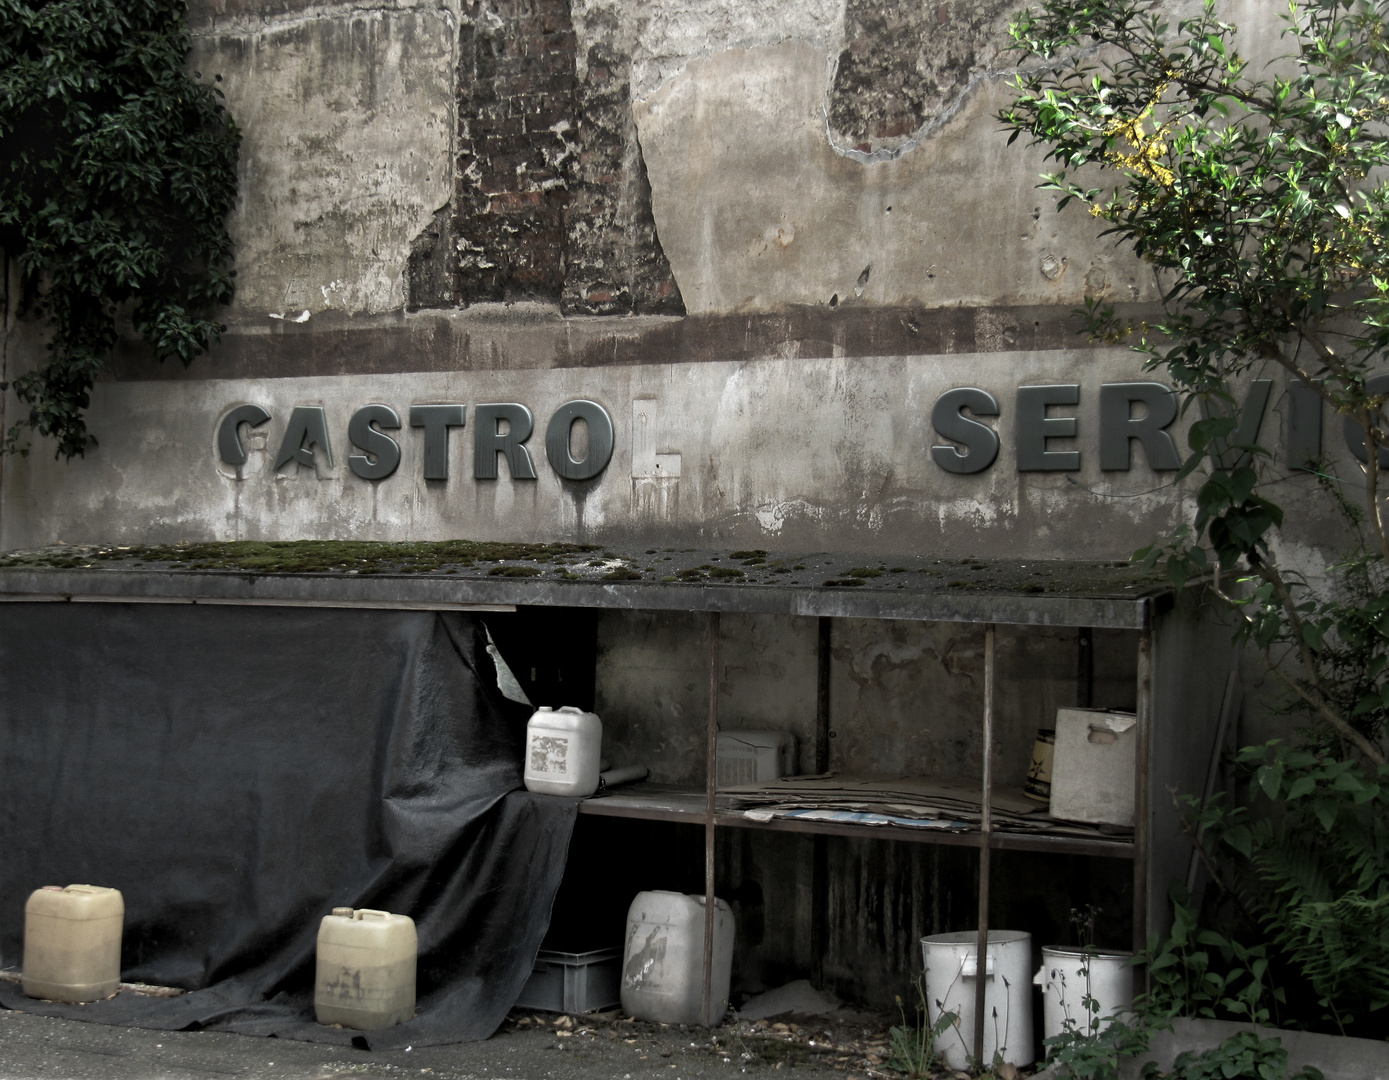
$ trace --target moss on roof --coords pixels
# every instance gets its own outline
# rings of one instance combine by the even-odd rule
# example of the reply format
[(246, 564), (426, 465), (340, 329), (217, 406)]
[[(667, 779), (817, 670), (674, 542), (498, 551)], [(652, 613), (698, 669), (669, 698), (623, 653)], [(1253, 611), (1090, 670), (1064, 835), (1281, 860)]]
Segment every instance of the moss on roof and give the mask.
[(634, 582), (750, 586), (791, 586), (860, 591), (971, 592), (1133, 598), (1169, 587), (1162, 575), (1125, 561), (942, 559), (920, 556), (894, 556), (890, 562), (827, 553), (777, 554), (760, 549), (724, 551), (667, 548), (619, 551), (593, 544), (482, 542), (463, 540), (405, 542), (307, 541), (249, 541), (119, 546), (58, 546), (0, 554), (0, 570), (135, 570), (303, 575), (425, 574), (604, 582)]

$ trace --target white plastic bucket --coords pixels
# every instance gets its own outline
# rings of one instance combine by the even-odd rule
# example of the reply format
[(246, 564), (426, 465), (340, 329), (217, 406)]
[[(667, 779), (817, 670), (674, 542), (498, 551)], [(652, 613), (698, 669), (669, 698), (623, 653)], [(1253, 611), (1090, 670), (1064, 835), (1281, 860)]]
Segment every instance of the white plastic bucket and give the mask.
[[(982, 1065), (992, 1064), (996, 1052), (1003, 1061), (1021, 1067), (1034, 1063), (1030, 935), (1022, 931), (989, 930), (985, 970), (985, 1022)], [(956, 1021), (936, 1039), (936, 1048), (952, 1069), (967, 1070), (973, 1053), (978, 933), (971, 931), (927, 936), (921, 939), (925, 969), (925, 984), (929, 1023), (934, 1026), (943, 1012), (955, 1013)]]
[[(1052, 1038), (1071, 1028), (1086, 1034), (1096, 1034), (1109, 1025), (1113, 1018), (1132, 1009), (1134, 970), (1131, 964), (1133, 953), (1086, 951), (1078, 948), (1042, 947), (1043, 964), (1037, 980), (1043, 991), (1044, 1038)], [(1091, 1011), (1085, 1004), (1085, 998), (1093, 998), (1098, 1009)]]

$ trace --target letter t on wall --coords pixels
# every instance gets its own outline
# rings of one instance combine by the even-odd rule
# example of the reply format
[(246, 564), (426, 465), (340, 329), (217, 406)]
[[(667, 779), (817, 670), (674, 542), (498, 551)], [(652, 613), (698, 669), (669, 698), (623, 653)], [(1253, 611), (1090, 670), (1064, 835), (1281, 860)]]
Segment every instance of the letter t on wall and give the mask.
[(409, 415), (410, 426), (424, 428), (424, 479), (429, 480), (447, 480), (449, 475), (449, 428), (465, 426), (466, 420), (466, 406), (462, 404), (432, 404), (428, 405), (411, 405)]

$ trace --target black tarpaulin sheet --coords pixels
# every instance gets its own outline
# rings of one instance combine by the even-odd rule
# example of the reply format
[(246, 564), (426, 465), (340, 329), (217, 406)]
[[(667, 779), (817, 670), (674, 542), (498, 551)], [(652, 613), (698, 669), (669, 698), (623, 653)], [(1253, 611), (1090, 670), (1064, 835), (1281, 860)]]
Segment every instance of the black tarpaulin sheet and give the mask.
[[(0, 1005), (41, 1014), (160, 1029), (207, 1028), (385, 1048), (482, 1039), (492, 1034), (518, 996), (544, 934), (564, 865), (577, 802), (525, 792), (520, 781), (526, 710), (500, 697), (482, 625), (474, 616), (416, 612), (130, 604), (0, 603), (0, 965), (17, 968), (22, 960), (23, 906), (33, 888), (87, 882), (121, 889), (126, 905), (122, 979), (193, 991), (172, 999), (123, 992), (104, 1003), (61, 1005), (25, 999), (15, 983), (0, 981)], [(314, 1024), (312, 1007), (315, 943), (319, 921), (334, 905), (383, 909), (414, 917), (419, 937), (417, 1016), (406, 1024), (366, 1034)]]

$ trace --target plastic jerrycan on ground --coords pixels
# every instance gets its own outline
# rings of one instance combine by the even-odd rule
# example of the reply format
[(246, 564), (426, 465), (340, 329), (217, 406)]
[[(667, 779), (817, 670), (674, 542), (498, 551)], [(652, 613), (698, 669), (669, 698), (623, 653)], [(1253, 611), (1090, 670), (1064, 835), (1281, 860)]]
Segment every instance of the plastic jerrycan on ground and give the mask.
[(735, 932), (733, 912), (727, 902), (716, 898), (709, 1014), (701, 1020), (705, 923), (705, 897), (666, 891), (639, 892), (629, 908), (620, 995), (623, 1010), (634, 1017), (670, 1024), (719, 1024), (728, 1008)]
[(314, 1003), (318, 1022), (363, 1030), (381, 1029), (410, 1019), (414, 1016), (418, 941), (415, 925), (410, 917), (376, 910), (339, 907), (323, 918), (318, 932)]
[(115, 994), (119, 987), (124, 908), (123, 897), (118, 889), (76, 884), (65, 887), (47, 886), (33, 892), (26, 903), (22, 987), (27, 996), (56, 1001), (79, 1003), (101, 1000)]
[(601, 762), (602, 725), (598, 715), (568, 705), (556, 711), (542, 705), (528, 721), (523, 776), (524, 786), (532, 792), (581, 797), (592, 796), (598, 787)]

